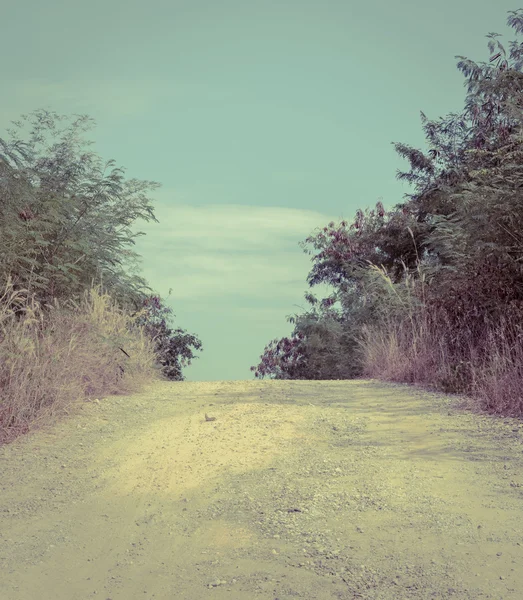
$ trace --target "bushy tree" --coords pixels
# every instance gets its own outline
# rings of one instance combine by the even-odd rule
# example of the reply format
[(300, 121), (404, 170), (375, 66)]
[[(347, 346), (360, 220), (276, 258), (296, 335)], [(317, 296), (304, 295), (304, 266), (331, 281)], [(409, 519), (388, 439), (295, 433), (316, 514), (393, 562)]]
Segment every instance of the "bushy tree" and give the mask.
[(264, 348), (264, 353), (260, 356), (261, 362), (256, 366), (251, 366), (250, 370), (255, 372), (255, 378), (262, 378), (272, 376), (273, 379), (309, 379), (306, 367), (306, 358), (305, 349), (301, 337), (292, 335), (291, 337), (284, 337), (279, 340), (277, 339), (271, 340), (268, 345)]
[[(68, 118), (45, 110), (37, 110), (15, 122), (8, 142), (0, 138), (0, 279), (13, 281), (15, 290), (26, 290), (45, 310), (57, 300), (63, 305), (80, 301), (85, 291), (96, 282), (110, 295), (120, 308), (134, 314), (142, 310), (138, 323), (155, 342), (158, 362), (166, 379), (183, 380), (182, 369), (194, 358), (191, 348), (201, 349), (201, 341), (181, 328), (169, 329), (166, 319), (171, 310), (163, 306), (144, 278), (138, 275), (138, 254), (131, 249), (141, 232), (133, 233), (131, 227), (138, 219), (157, 221), (148, 193), (159, 187), (158, 183), (124, 178), (124, 171), (111, 160), (103, 164), (99, 156), (82, 148), (93, 143), (82, 139), (82, 134), (93, 127), (93, 120), (85, 115), (78, 116), (67, 128), (60, 129), (59, 124)], [(23, 139), (22, 130), (26, 124), (31, 127), (27, 140)]]
[[(354, 224), (347, 230), (345, 221), (336, 227), (332, 222), (315, 236), (305, 240), (320, 252), (314, 256), (314, 265), (308, 278), (309, 285), (326, 282), (339, 286), (367, 263), (385, 267), (393, 276), (394, 283), (400, 283), (405, 274), (415, 276), (423, 271), (428, 277), (438, 276), (432, 287), (433, 296), (448, 298), (450, 307), (454, 302), (444, 285), (444, 281), (455, 284), (458, 273), (476, 287), (478, 272), (503, 273), (499, 288), (507, 287), (507, 272), (513, 292), (519, 288), (519, 269), (521, 253), (521, 202), (519, 195), (522, 168), (521, 131), (523, 100), (523, 75), (519, 72), (523, 63), (523, 46), (515, 42), (511, 43), (510, 62), (502, 45), (494, 39), (499, 35), (491, 33), (489, 37), (490, 64), (478, 64), (459, 56), (458, 68), (466, 75), (469, 90), (464, 111), (432, 122), (421, 113), (429, 150), (427, 154), (403, 144), (395, 143), (396, 152), (409, 160), (411, 168), (409, 172), (398, 172), (397, 177), (415, 186), (415, 193), (406, 195), (407, 200), (386, 212), (380, 202), (372, 212), (358, 210)], [(508, 21), (519, 33), (523, 28), (522, 11), (511, 11)]]
[[(132, 179), (125, 182), (122, 169), (114, 167), (114, 160), (104, 164), (93, 152), (82, 152), (80, 133), (90, 128), (92, 119), (85, 116), (78, 117), (66, 131), (60, 131), (57, 124), (66, 118), (44, 110), (38, 110), (15, 123), (16, 129), (9, 130), (11, 141), (0, 140), (0, 184), (2, 192), (0, 207), (0, 276), (5, 280), (10, 274), (16, 287), (28, 289), (44, 305), (56, 298), (63, 300), (71, 298), (79, 300), (91, 281), (103, 279), (104, 287), (122, 302), (140, 298), (140, 294), (150, 289), (142, 277), (128, 275), (128, 268), (137, 260), (137, 254), (130, 249), (141, 232), (134, 234), (130, 227), (137, 219), (156, 220), (151, 201), (145, 193), (158, 187), (157, 183)], [(20, 137), (24, 122), (32, 126), (28, 141)], [(60, 138), (53, 144), (46, 144), (48, 135)]]
[(136, 325), (143, 327), (146, 334), (155, 341), (155, 351), (162, 373), (166, 379), (182, 382), (185, 378), (182, 373), (182, 368), (189, 366), (194, 358), (199, 358), (193, 355), (192, 348), (202, 350), (202, 343), (197, 337), (180, 328), (173, 330), (167, 325), (172, 316), (172, 309), (164, 305), (160, 297), (152, 294), (143, 300), (141, 314), (136, 320)]
[(338, 310), (332, 306), (336, 301), (335, 295), (320, 301), (312, 294), (306, 293), (305, 298), (313, 308), (302, 315), (287, 316), (287, 320), (295, 326), (291, 336), (273, 340), (265, 348), (258, 365), (251, 367), (251, 371), (255, 371), (255, 376), (261, 378), (272, 375), (274, 379), (309, 379), (313, 380), (346, 379), (360, 374), (359, 348), (355, 335), (346, 325)]
[[(457, 355), (476, 344), (481, 352), (481, 332), (487, 324), (494, 325), (504, 313), (517, 321), (523, 316), (523, 216), (520, 189), (523, 185), (522, 135), (523, 101), (523, 44), (511, 41), (509, 57), (494, 33), (489, 33), (490, 62), (477, 64), (459, 55), (458, 67), (467, 79), (468, 91), (463, 112), (431, 121), (421, 112), (422, 125), (429, 149), (425, 152), (401, 143), (394, 143), (395, 151), (410, 162), (410, 170), (397, 173), (397, 177), (414, 186), (414, 193), (405, 195), (405, 200), (387, 212), (380, 201), (373, 210), (358, 210), (352, 224), (332, 222), (307, 238), (301, 245), (312, 258), (313, 266), (306, 281), (311, 287), (320, 283), (332, 284), (342, 308), (341, 313), (327, 311), (321, 316), (308, 314), (297, 320), (302, 326), (315, 324), (330, 332), (335, 331), (338, 323), (357, 340), (357, 333), (366, 323), (373, 324), (393, 319), (410, 319), (414, 325), (414, 313), (428, 312), (433, 320), (445, 322), (450, 343), (448, 348)], [(321, 374), (321, 369), (312, 366), (310, 339), (304, 336), (298, 347), (309, 363), (308, 376)], [(520, 34), (523, 30), (523, 9), (509, 12), (508, 24)], [(341, 354), (332, 349), (325, 356), (326, 361)], [(354, 365), (356, 353), (348, 353)]]
[[(496, 324), (502, 316), (520, 319), (523, 314), (523, 205), (520, 192), (523, 185), (523, 73), (523, 45), (511, 41), (510, 58), (497, 38), (498, 34), (490, 33), (489, 37), (490, 65), (475, 63), (462, 57), (458, 66), (468, 78), (469, 90), (466, 110), (474, 115), (476, 126), (472, 147), (468, 148), (463, 158), (464, 169), (469, 173), (467, 179), (459, 182), (446, 194), (454, 209), (450, 214), (434, 216), (432, 229), (424, 244), (441, 259), (441, 266), (430, 292), (430, 305), (441, 307), (463, 328), (473, 329), (478, 340), (486, 324)], [(523, 16), (520, 11), (511, 11), (508, 22), (520, 34), (523, 30)]]

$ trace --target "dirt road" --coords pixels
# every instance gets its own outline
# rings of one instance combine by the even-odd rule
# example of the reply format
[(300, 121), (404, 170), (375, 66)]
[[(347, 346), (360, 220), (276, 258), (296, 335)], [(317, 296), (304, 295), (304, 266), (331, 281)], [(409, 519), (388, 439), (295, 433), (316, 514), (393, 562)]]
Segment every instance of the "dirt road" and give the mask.
[(81, 403), (65, 421), (0, 448), (0, 600), (101, 600), (296, 599), (523, 599), (523, 422), (479, 415), (457, 409), (455, 400), (403, 386), (361, 381), (286, 381), (179, 382), (155, 384), (140, 394)]

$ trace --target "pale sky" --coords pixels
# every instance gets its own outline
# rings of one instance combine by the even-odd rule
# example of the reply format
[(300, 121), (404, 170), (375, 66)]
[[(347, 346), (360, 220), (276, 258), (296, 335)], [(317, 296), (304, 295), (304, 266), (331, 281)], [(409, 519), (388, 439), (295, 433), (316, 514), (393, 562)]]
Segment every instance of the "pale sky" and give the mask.
[[(0, 138), (19, 116), (42, 107), (63, 114), (89, 114), (97, 124), (85, 137), (95, 142), (90, 150), (126, 169), (126, 177), (161, 182), (162, 188), (151, 193), (159, 223), (137, 223), (136, 229), (146, 232), (134, 249), (143, 256), (143, 276), (164, 299), (173, 288), (168, 304), (177, 316), (173, 323), (200, 337), (204, 349), (184, 372), (188, 381), (253, 379), (249, 366), (257, 364), (266, 344), (293, 332), (285, 316), (303, 312), (306, 277), (313, 263), (297, 244), (331, 220), (351, 219), (358, 208), (373, 207), (380, 198), (388, 209), (413, 190), (395, 179), (396, 169), (409, 169), (390, 142), (402, 142), (425, 150), (419, 112), (432, 120), (463, 108), (466, 89), (454, 56), (489, 62), (486, 33), (498, 32), (506, 49), (517, 33), (506, 25), (508, 11), (520, 8), (505, 0), (373, 1), (247, 0), (92, 0), (80, 3), (69, 0), (20, 0), (0, 6), (1, 87)], [(329, 294), (328, 287), (311, 289), (321, 298)]]

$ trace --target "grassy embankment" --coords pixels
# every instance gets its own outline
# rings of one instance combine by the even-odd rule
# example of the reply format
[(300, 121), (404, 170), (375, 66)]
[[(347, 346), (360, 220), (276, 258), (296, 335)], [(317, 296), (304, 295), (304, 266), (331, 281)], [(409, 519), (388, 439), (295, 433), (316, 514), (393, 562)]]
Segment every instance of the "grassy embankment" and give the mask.
[[(469, 396), (473, 408), (502, 416), (523, 417), (523, 323), (515, 317), (501, 316), (494, 325), (486, 322), (483, 328), (472, 327), (469, 322), (458, 322), (443, 311), (431, 312), (424, 307), (416, 309), (409, 305), (406, 310), (408, 317), (401, 319), (387, 318), (378, 326), (364, 325), (361, 344), (363, 369), (363, 376), (389, 381), (416, 384), (441, 392), (458, 392)], [(394, 288), (389, 280), (390, 289), (394, 294)]]
[(0, 292), (0, 444), (11, 441), (19, 435), (51, 422), (68, 411), (68, 407), (79, 400), (94, 399), (99, 396), (137, 391), (147, 384), (163, 378), (156, 364), (152, 341), (144, 334), (143, 329), (132, 324), (139, 316), (131, 317), (119, 310), (108, 295), (101, 292), (100, 287), (93, 287), (85, 293), (82, 302), (64, 307), (57, 304), (43, 307), (26, 295), (23, 290), (15, 291), (9, 280)]

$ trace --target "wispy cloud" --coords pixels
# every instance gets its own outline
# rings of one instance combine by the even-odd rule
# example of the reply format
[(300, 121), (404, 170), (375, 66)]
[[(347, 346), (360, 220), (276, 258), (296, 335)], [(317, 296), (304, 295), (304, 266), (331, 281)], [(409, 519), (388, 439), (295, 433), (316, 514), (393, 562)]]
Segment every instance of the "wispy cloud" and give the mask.
[(143, 264), (153, 287), (161, 283), (161, 289), (173, 287), (173, 300), (192, 299), (202, 301), (223, 296), (254, 300), (262, 303), (274, 297), (281, 299), (294, 298), (307, 287), (305, 279), (311, 266), (310, 257), (298, 246), (298, 242), (306, 238), (316, 227), (323, 226), (332, 217), (316, 211), (276, 207), (258, 207), (238, 205), (208, 205), (204, 206), (170, 205), (160, 203), (155, 211), (160, 223), (149, 223), (139, 228), (148, 235), (138, 238), (136, 249), (140, 254), (158, 259), (149, 259)]

